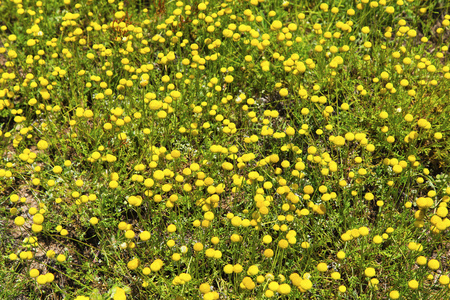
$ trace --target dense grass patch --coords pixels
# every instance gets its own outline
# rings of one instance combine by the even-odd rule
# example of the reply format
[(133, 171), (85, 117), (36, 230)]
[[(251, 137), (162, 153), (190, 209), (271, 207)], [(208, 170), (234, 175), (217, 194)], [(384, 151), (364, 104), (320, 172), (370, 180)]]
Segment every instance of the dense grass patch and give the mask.
[(0, 299), (403, 299), (446, 299), (450, 297), (449, 177), (450, 149), (450, 69), (448, 53), (450, 14), (448, 1), (391, 0), (369, 1), (280, 1), (276, 0), (222, 1), (54, 1), (0, 0), (0, 220), (1, 224)]

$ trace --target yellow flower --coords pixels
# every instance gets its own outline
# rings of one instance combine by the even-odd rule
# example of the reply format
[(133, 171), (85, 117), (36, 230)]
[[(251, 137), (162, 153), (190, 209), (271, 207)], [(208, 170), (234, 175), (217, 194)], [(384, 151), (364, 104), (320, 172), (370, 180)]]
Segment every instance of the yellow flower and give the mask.
[(288, 95), (288, 90), (284, 88), (279, 91), (280, 96), (285, 97)]
[(211, 286), (207, 283), (202, 283), (199, 287), (199, 291), (203, 294), (205, 294), (211, 291)]
[(226, 274), (230, 274), (233, 273), (233, 265), (229, 264), (225, 265), (223, 269)]
[(311, 289), (313, 285), (312, 282), (308, 279), (303, 279), (300, 284), (300, 287), (305, 290), (306, 290), (306, 291)]
[(242, 237), (238, 234), (232, 234), (230, 238), (231, 241), (237, 243), (242, 241)]
[(269, 290), (273, 291), (277, 291), (279, 287), (279, 286), (278, 282), (274, 281), (271, 281), (268, 286)]
[(43, 276), (47, 277), (44, 279), (46, 279), (46, 283), (50, 283), (54, 281), (55, 277), (52, 273), (48, 273)]
[(238, 216), (234, 216), (231, 220), (231, 224), (236, 227), (239, 227), (241, 225), (242, 221), (242, 219)]
[(127, 230), (125, 233), (125, 237), (128, 239), (133, 239), (135, 236), (135, 234), (133, 230)]
[(163, 262), (161, 259), (157, 259), (150, 265), (150, 269), (154, 272), (155, 272), (159, 271), (162, 267), (164, 263)]
[(39, 270), (35, 269), (31, 269), (29, 273), (30, 277), (33, 278), (38, 277), (40, 273)]
[(64, 262), (66, 260), (66, 256), (62, 254), (59, 254), (56, 259), (57, 259), (58, 262)]
[(376, 273), (374, 268), (370, 267), (368, 268), (366, 268), (364, 274), (366, 275), (364, 276), (370, 277), (374, 277)]
[(21, 226), (24, 225), (25, 221), (25, 219), (21, 216), (19, 216), (15, 218), (14, 222), (17, 226)]
[(36, 279), (37, 283), (42, 285), (47, 283), (47, 276), (45, 275), (39, 275)]
[(438, 140), (442, 139), (443, 135), (441, 134), (443, 133), (437, 132), (434, 134), (434, 138)]
[(49, 146), (48, 142), (44, 140), (40, 140), (37, 144), (37, 148), (41, 150), (46, 150), (48, 147)]
[(205, 3), (202, 3), (198, 4), (198, 10), (202, 11), (205, 10), (206, 10), (207, 6)]
[(243, 269), (242, 265), (238, 264), (235, 264), (233, 267), (233, 272), (239, 274), (237, 273), (241, 273), (243, 270)]
[(383, 238), (381, 236), (377, 235), (375, 237), (374, 235), (373, 241), (375, 244), (379, 244), (383, 242)]
[(441, 275), (439, 278), (439, 283), (443, 285), (448, 285), (450, 283), (450, 279), (448, 275)]
[(174, 224), (170, 224), (167, 228), (167, 230), (170, 234), (171, 233), (175, 232), (177, 228), (176, 227)]
[(341, 274), (338, 272), (333, 272), (331, 275), (331, 276), (334, 280), (338, 280), (341, 279)]
[(117, 188), (119, 184), (118, 183), (118, 182), (114, 180), (110, 182), (109, 183), (109, 187), (113, 189)]
[(364, 197), (366, 200), (370, 200), (369, 201), (374, 199), (374, 195), (371, 193), (366, 193)]
[(303, 189), (303, 191), (304, 193), (309, 195), (314, 193), (314, 188), (310, 185), (306, 185)]
[(337, 146), (343, 146), (345, 143), (345, 138), (341, 136), (335, 136), (332, 142)]
[(193, 247), (194, 249), (194, 251), (199, 252), (203, 250), (204, 248), (203, 244), (198, 242), (199, 243), (195, 243)]
[(398, 164), (398, 165), (393, 166), (393, 171), (398, 174), (402, 172), (403, 170), (402, 166)]
[(283, 249), (286, 249), (289, 245), (288, 241), (284, 239), (282, 239), (278, 242), (278, 246)]
[(408, 283), (409, 288), (413, 289), (414, 290), (418, 288), (419, 284), (417, 280), (410, 280)]
[(259, 269), (258, 266), (254, 265), (252, 265), (252, 267), (251, 265), (247, 271), (247, 274), (251, 276), (257, 275), (259, 273)]
[(317, 270), (320, 272), (326, 272), (328, 269), (328, 267), (326, 263), (319, 263), (317, 266)]
[(265, 235), (263, 238), (263, 243), (268, 244), (272, 242), (272, 237), (269, 235)]
[(125, 290), (119, 287), (115, 287), (115, 290), (113, 298), (115, 300), (126, 300), (126, 297)]
[(400, 297), (400, 293), (396, 290), (394, 290), (390, 292), (389, 295), (390, 299), (398, 299)]
[(388, 14), (393, 14), (395, 12), (395, 8), (391, 6), (387, 6), (385, 10)]
[(412, 117), (414, 116), (410, 114), (406, 114), (404, 117), (405, 121), (410, 122), (412, 122), (414, 117)]
[(433, 270), (435, 270), (439, 269), (440, 265), (439, 261), (435, 259), (432, 259), (428, 261), (428, 267)]
[(287, 284), (283, 284), (279, 285), (279, 286), (277, 290), (280, 294), (285, 295), (289, 294), (291, 291), (291, 287)]
[(256, 285), (252, 279), (250, 277), (246, 276), (242, 281), (242, 285), (247, 289), (250, 290), (254, 289)]
[(277, 20), (274, 20), (271, 25), (271, 29), (273, 30), (277, 30), (282, 28), (282, 26), (283, 26), (281, 21)]

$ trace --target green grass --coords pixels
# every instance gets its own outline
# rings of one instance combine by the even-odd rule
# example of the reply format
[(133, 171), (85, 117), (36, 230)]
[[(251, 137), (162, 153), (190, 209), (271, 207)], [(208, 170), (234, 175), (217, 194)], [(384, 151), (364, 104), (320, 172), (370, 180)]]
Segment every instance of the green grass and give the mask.
[(446, 1), (328, 1), (327, 5), (314, 1), (214, 1), (207, 2), (143, 1), (96, 3), (92, 1), (0, 1), (0, 218), (1, 226), (0, 299), (387, 299), (445, 299), (450, 297), (448, 228), (450, 125), (448, 99), (450, 68), (448, 57), (450, 6)]

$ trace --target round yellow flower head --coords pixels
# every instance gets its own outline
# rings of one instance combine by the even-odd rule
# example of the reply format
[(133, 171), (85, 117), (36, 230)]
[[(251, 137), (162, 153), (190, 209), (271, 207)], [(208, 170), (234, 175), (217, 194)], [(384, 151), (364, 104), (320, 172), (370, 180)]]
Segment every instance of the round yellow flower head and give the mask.
[(334, 137), (334, 138), (332, 142), (337, 146), (343, 146), (345, 143), (345, 138), (341, 136), (338, 136)]
[(199, 291), (203, 294), (205, 294), (211, 291), (211, 286), (207, 283), (202, 283), (199, 287)]
[(379, 235), (375, 235), (377, 236), (374, 236), (373, 241), (375, 244), (381, 244), (383, 242), (383, 238)]
[(427, 264), (427, 258), (424, 256), (419, 256), (418, 258), (417, 256), (416, 263), (419, 265), (423, 265)]
[(284, 239), (282, 239), (278, 242), (278, 246), (283, 249), (286, 249), (289, 245), (288, 241)]
[(283, 26), (281, 21), (277, 20), (274, 20), (271, 25), (271, 27), (273, 30), (277, 30), (282, 28), (282, 26)]
[(177, 228), (176, 227), (174, 224), (170, 224), (167, 228), (167, 230), (170, 234), (171, 233), (175, 232)]
[(263, 243), (268, 244), (272, 242), (272, 237), (269, 235), (265, 235), (263, 238)]
[(237, 264), (233, 266), (233, 272), (239, 274), (237, 273), (241, 273), (243, 270), (243, 266), (239, 264)]
[(150, 269), (154, 272), (156, 272), (160, 270), (164, 264), (162, 260), (161, 259), (157, 259), (150, 265)]
[(59, 254), (56, 259), (57, 259), (58, 262), (64, 262), (66, 260), (66, 256), (62, 254)]
[(448, 285), (450, 282), (450, 277), (447, 275), (441, 275), (439, 278), (439, 283), (443, 285)]
[(338, 272), (333, 272), (331, 275), (331, 276), (334, 280), (338, 280), (341, 279), (341, 274)]
[(128, 239), (133, 239), (135, 236), (135, 234), (133, 230), (127, 230), (125, 233), (125, 237)]
[(399, 291), (395, 290), (394, 290), (390, 292), (389, 295), (390, 299), (397, 299), (401, 296), (400, 295)]
[(40, 273), (39, 270), (35, 269), (31, 269), (29, 273), (31, 278), (33, 278), (38, 277)]
[(277, 290), (280, 294), (285, 295), (289, 294), (291, 291), (291, 287), (287, 284), (286, 283), (279, 285), (279, 286)]
[(206, 10), (207, 6), (205, 3), (201, 3), (199, 4), (198, 5), (198, 10), (202, 11)]
[(435, 259), (432, 259), (428, 261), (428, 266), (431, 270), (435, 270), (439, 269), (440, 265), (439, 261)]
[(412, 122), (414, 118), (413, 115), (409, 114), (406, 114), (404, 117), (405, 121), (410, 122)]
[(46, 283), (50, 283), (54, 281), (55, 277), (52, 273), (48, 273), (43, 276), (47, 277), (44, 279), (46, 279)]
[(46, 150), (49, 146), (48, 142), (44, 140), (40, 140), (37, 144), (37, 148), (41, 150)]
[(328, 269), (328, 267), (326, 263), (319, 263), (317, 266), (317, 270), (320, 272), (326, 272)]
[(252, 265), (252, 267), (251, 265), (247, 271), (247, 273), (249, 276), (253, 276), (258, 274), (259, 273), (259, 269), (257, 265)]
[(223, 269), (226, 274), (230, 274), (233, 273), (233, 265), (229, 264), (225, 265)]
[(279, 92), (280, 96), (285, 97), (288, 95), (288, 90), (284, 88), (282, 88)]
[(368, 268), (366, 268), (365, 271), (365, 276), (370, 277), (374, 277), (376, 273), (374, 268), (370, 267)]
[(34, 215), (33, 218), (33, 223), (39, 225), (41, 225), (42, 224), (44, 220), (44, 216), (42, 214), (38, 213)]
[(202, 243), (195, 243), (193, 247), (196, 252), (202, 251), (204, 247)]
[(17, 226), (21, 226), (24, 225), (25, 221), (25, 219), (21, 216), (19, 216), (15, 218), (14, 222)]
[(306, 291), (311, 289), (313, 285), (311, 281), (308, 279), (303, 279), (300, 284), (300, 287), (304, 290)]
[(367, 236), (369, 233), (369, 229), (367, 227), (363, 226), (364, 227), (361, 227), (358, 229), (359, 233), (363, 236)]
[(310, 194), (309, 195), (314, 193), (314, 189), (311, 185), (307, 185), (303, 188), (303, 192), (306, 194)]
[(409, 288), (410, 288), (414, 290), (418, 288), (419, 286), (419, 284), (417, 280), (410, 280), (408, 283)]

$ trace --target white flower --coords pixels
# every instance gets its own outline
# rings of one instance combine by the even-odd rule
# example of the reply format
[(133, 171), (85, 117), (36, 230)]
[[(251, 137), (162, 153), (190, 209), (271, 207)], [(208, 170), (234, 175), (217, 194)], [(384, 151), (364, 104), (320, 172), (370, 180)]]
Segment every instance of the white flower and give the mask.
[(267, 273), (265, 276), (266, 280), (274, 280), (274, 275), (270, 273)]

